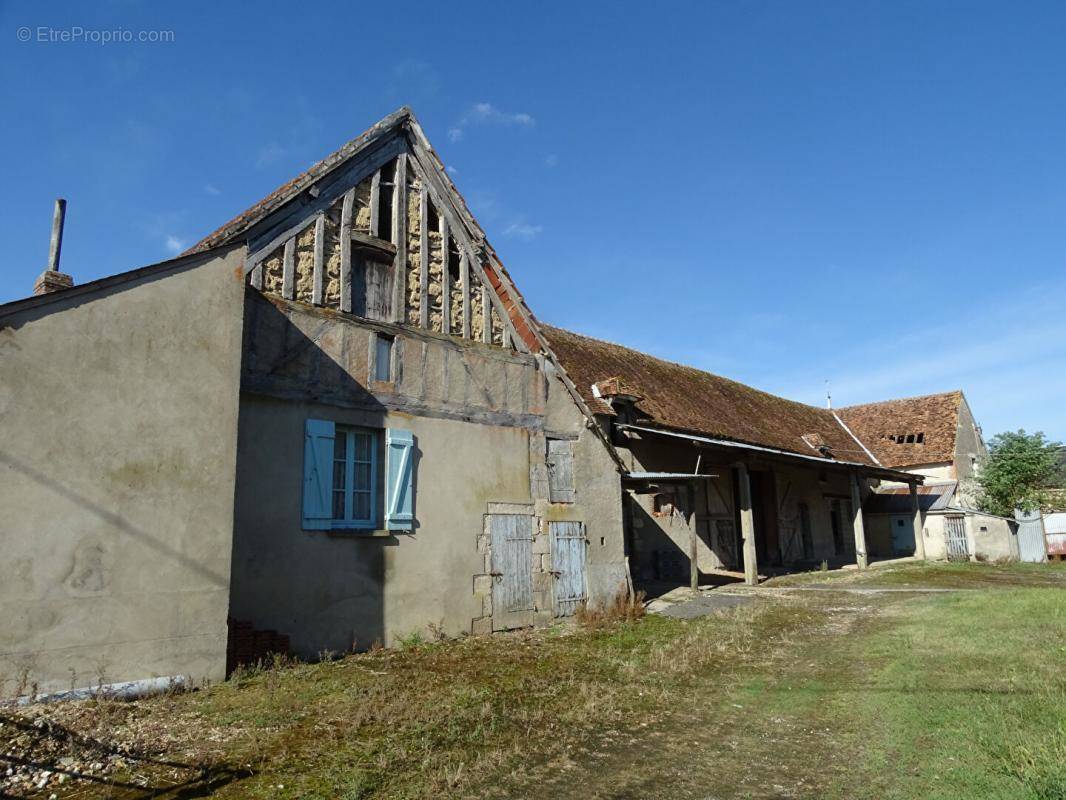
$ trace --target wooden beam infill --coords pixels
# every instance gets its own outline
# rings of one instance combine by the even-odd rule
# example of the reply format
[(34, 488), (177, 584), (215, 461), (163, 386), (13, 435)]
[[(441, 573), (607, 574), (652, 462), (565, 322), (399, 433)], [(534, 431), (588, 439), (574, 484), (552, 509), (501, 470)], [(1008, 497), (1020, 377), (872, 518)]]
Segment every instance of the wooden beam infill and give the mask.
[(296, 237), (294, 236), (285, 242), (283, 254), (283, 281), (282, 294), (285, 299), (294, 299), (295, 281), (295, 253)]
[(393, 318), (397, 323), (406, 321), (407, 275), (407, 153), (400, 153), (397, 158), (394, 176), (392, 226), (391, 237), (396, 249), (396, 255), (394, 261), (393, 290)]
[(395, 157), (402, 148), (403, 139), (399, 138), (386, 143), (337, 170), (336, 174), (321, 179), (316, 185), (323, 187), (319, 197), (311, 199), (305, 193), (263, 220), (247, 233), (249, 255), (246, 264), (250, 265), (270, 254), (286, 240), (303, 229), (314, 214), (327, 209), (355, 185), (367, 177), (371, 172)]
[(466, 249), (463, 247), (460, 258), (460, 277), (463, 296), (462, 319), (462, 336), (467, 339), (471, 338), (471, 299), (469, 258)]
[(251, 274), (251, 283), (252, 287), (262, 291), (263, 285), (263, 265), (261, 260), (252, 267)]
[[(410, 162), (422, 181), (428, 188), (442, 222), (448, 224), (450, 232), (474, 257), (471, 264), (483, 285), (491, 285), (477, 255), (480, 251), (459, 221), (451, 207), (444, 202), (443, 186), (438, 187), (439, 179), (430, 179), (426, 166), (422, 162), (416, 149)], [(490, 293), (492, 304), (497, 310), (506, 329), (513, 329), (512, 323), (498, 295), (493, 289)], [(520, 351), (530, 352), (524, 341), (513, 335), (514, 340), (521, 341)]]
[(420, 241), (420, 261), (419, 312), (419, 323), (422, 328), (429, 328), (429, 302), (428, 298), (430, 254), (428, 224), (428, 216), (429, 206), (428, 191), (423, 180), (420, 191), (420, 229), (419, 233)]
[(340, 309), (345, 312), (351, 312), (352, 304), (351, 234), (355, 189), (351, 188), (344, 194), (340, 230)]
[(369, 232), (371, 236), (380, 237), (379, 222), (380, 224), (380, 199), (381, 169), (379, 168), (374, 173), (372, 179), (369, 201), (370, 207), (370, 213)]
[(313, 280), (312, 301), (313, 305), (324, 305), (324, 259), (325, 237), (325, 218), (324, 213), (320, 213), (316, 216), (315, 224)]
[(442, 332), (451, 335), (450, 302), (450, 271), (449, 267), (450, 255), (449, 226), (444, 214), (439, 216), (439, 227), (441, 240), (442, 274), (441, 284), (442, 290), (442, 303), (441, 324)]

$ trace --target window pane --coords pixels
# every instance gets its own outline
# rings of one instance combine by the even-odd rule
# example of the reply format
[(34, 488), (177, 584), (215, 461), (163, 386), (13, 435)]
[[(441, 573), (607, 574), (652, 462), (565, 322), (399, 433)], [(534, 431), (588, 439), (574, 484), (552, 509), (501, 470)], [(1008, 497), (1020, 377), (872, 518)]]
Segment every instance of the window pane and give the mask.
[(345, 496), (343, 491), (333, 491), (333, 499), (332, 518), (335, 520), (340, 520), (344, 518), (344, 500)]
[(344, 461), (346, 456), (347, 448), (347, 434), (345, 431), (338, 429), (335, 436), (334, 451), (334, 458), (337, 460)]
[(368, 520), (370, 515), (370, 494), (367, 492), (355, 492), (353, 495), (353, 519), (358, 520)]
[(371, 445), (372, 439), (371, 435), (362, 433), (357, 433), (353, 435), (355, 440), (354, 449), (354, 461), (370, 462), (371, 458)]
[(371, 487), (371, 468), (369, 464), (365, 463), (357, 463), (354, 468), (353, 479), (353, 489), (360, 491), (369, 491)]
[(384, 335), (378, 334), (376, 338), (375, 369), (375, 379), (382, 381), (387, 381), (391, 380), (391, 363), (393, 343), (393, 338)]
[(345, 487), (345, 462), (343, 461), (334, 461), (333, 468), (333, 483), (332, 488), (335, 490), (343, 490)]

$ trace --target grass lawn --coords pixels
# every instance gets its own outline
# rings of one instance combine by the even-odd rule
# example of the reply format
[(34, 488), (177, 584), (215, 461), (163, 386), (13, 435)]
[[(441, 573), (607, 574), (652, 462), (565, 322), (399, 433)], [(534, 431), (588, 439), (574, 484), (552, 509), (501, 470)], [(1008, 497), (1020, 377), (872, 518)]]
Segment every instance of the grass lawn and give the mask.
[[(575, 627), (432, 644), (249, 673), (207, 690), (128, 703), (87, 701), (0, 712), (0, 754), (16, 772), (25, 761), (87, 776), (60, 784), (54, 774), (40, 790), (5, 777), (0, 789), (16, 796), (101, 797), (428, 797), (551, 797), (1059, 798), (1066, 797), (1066, 575), (1063, 566), (906, 565), (853, 574), (833, 573), (772, 581), (751, 606), (692, 621), (652, 617), (590, 629)], [(961, 588), (975, 590), (939, 594), (773, 591), (814, 582), (830, 587)]]

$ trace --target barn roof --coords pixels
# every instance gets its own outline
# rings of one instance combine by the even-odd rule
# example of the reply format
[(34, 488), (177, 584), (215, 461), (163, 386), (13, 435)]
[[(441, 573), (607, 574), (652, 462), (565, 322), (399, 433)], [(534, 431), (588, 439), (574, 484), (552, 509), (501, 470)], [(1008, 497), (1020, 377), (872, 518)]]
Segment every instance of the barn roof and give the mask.
[(843, 420), (885, 466), (897, 468), (954, 461), (960, 407), (963, 401), (963, 392), (957, 390), (945, 393), (898, 399), (841, 408), (837, 412)]
[[(873, 465), (875, 461), (830, 411), (789, 400), (695, 368), (657, 358), (632, 349), (542, 324), (542, 333), (590, 408), (597, 413), (614, 415), (613, 407), (593, 391), (593, 384), (625, 386), (626, 394), (637, 398), (636, 405), (646, 424), (667, 429), (692, 432), (744, 444), (774, 448), (801, 455)], [(828, 457), (818, 449), (819, 443), (828, 446)]]

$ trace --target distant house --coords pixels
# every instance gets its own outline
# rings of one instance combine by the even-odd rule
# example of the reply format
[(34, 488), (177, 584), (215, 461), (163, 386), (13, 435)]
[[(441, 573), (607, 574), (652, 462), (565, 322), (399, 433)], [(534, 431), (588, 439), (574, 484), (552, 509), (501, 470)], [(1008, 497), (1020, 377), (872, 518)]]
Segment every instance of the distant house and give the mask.
[(835, 412), (864, 443), (882, 465), (925, 476), (929, 481), (963, 481), (976, 473), (980, 460), (988, 454), (980, 427), (976, 422), (963, 392), (958, 391), (844, 407)]
[[(923, 535), (927, 558), (998, 560), (1013, 560), (1019, 557), (1016, 521), (975, 510), (968, 480), (976, 474), (987, 451), (982, 434), (962, 390), (840, 408), (837, 412), (852, 431), (861, 438), (881, 464), (927, 478), (918, 495), (925, 517)], [(887, 483), (866, 499), (866, 512), (870, 516), (871, 540), (900, 552), (908, 552), (914, 534), (904, 486)]]

